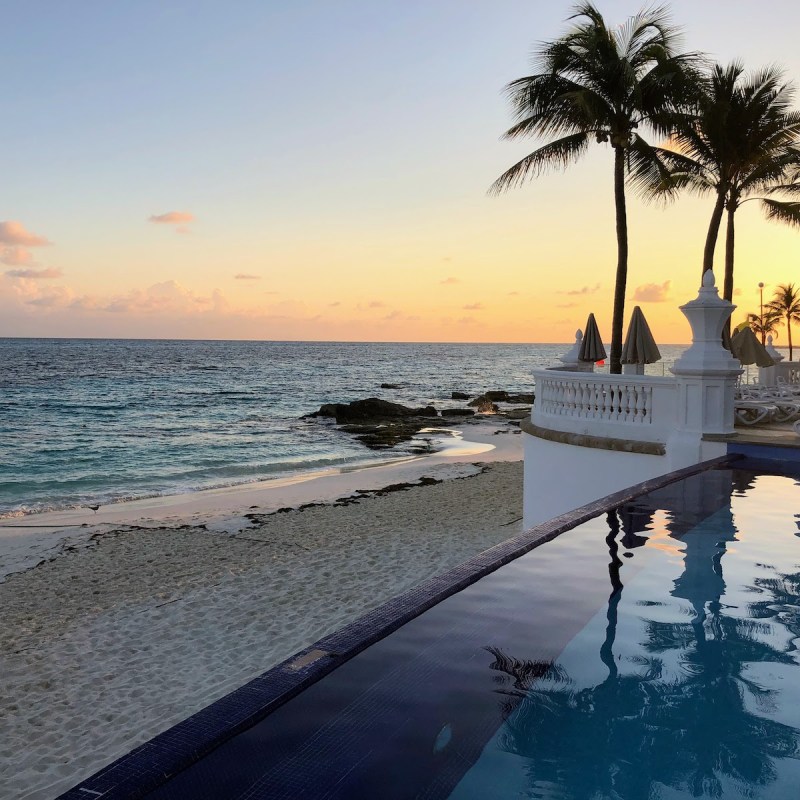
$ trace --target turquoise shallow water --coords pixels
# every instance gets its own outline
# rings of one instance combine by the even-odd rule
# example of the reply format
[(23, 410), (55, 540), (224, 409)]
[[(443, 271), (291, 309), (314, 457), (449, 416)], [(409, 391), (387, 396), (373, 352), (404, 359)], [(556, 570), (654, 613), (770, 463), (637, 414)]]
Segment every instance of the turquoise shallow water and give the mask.
[[(27, 339), (0, 339), (0, 517), (100, 502), (173, 493), (246, 482), (302, 470), (366, 462), (387, 456), (367, 449), (326, 422), (299, 419), (324, 403), (377, 396), (410, 405), (434, 404), (440, 408), (460, 404), (449, 400), (453, 389), (477, 394), (491, 388), (531, 391), (531, 369), (549, 365), (566, 350), (564, 345), (497, 345)], [(381, 390), (380, 383), (401, 384), (398, 390)], [(673, 358), (677, 348), (664, 348), (665, 359)]]

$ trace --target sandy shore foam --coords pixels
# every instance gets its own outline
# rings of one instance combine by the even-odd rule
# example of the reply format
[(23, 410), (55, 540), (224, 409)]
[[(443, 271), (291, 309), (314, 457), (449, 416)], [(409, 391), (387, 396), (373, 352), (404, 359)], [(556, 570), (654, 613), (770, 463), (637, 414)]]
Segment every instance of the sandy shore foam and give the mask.
[[(42, 528), (0, 529), (0, 551), (7, 579), (0, 586), (3, 620), (0, 636), (0, 797), (17, 800), (48, 800), (121, 755), (297, 651), (400, 592), (521, 531), (521, 438), (500, 422), (468, 428), (463, 442), (432, 456), (358, 471), (331, 473), (177, 497), (108, 506), (96, 515), (79, 511), (25, 518)], [(442, 482), (385, 493), (365, 492), (398, 483), (418, 481), (423, 475)], [(332, 502), (357, 495), (357, 502)]]

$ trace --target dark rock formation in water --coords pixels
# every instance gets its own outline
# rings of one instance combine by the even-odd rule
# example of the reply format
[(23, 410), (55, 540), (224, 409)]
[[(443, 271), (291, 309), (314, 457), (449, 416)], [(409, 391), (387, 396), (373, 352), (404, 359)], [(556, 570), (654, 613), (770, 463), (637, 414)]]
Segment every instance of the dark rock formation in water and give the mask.
[[(343, 432), (349, 433), (372, 449), (387, 449), (416, 438), (420, 431), (430, 426), (433, 418), (440, 418), (439, 411), (432, 406), (414, 408), (375, 397), (344, 403), (331, 403), (322, 405), (318, 411), (311, 413), (307, 417), (322, 417), (333, 418)], [(478, 414), (501, 414), (513, 421), (528, 415), (529, 409), (513, 409), (501, 412), (495, 401), (510, 403), (533, 403), (533, 395), (511, 394), (505, 391), (489, 391), (470, 402), (468, 408), (449, 408), (441, 411), (441, 417), (448, 418), (452, 424), (459, 419), (466, 421)], [(469, 394), (453, 391), (453, 399), (469, 399)], [(393, 386), (384, 383), (383, 387)]]
[(424, 408), (410, 408), (403, 405), (374, 397), (346, 403), (323, 404), (318, 411), (308, 415), (312, 417), (322, 416), (327, 417), (334, 417), (339, 424), (349, 423), (367, 422), (416, 416), (439, 416), (437, 411), (432, 405)]
[(432, 418), (439, 416), (437, 409), (432, 406), (414, 408), (373, 397), (346, 403), (325, 404), (317, 411), (307, 416), (312, 417), (333, 417), (345, 432), (354, 434), (357, 439), (372, 449), (385, 449), (414, 438), (420, 430), (430, 425)]
[(459, 391), (453, 391), (451, 394), (451, 399), (456, 400), (469, 400), (471, 395), (467, 393)]
[(496, 413), (500, 408), (489, 398), (485, 395), (480, 395), (468, 403), (468, 406), (476, 409), (478, 413)]
[(533, 404), (534, 400), (534, 393), (510, 393), (504, 390), (492, 390), (485, 392), (483, 396), (494, 402), (504, 402), (512, 404)]

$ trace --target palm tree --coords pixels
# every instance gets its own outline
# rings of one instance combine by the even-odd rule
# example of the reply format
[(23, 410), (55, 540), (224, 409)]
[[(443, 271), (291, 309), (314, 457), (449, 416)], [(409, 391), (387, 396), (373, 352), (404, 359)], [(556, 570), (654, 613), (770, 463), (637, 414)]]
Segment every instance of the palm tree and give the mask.
[(771, 334), (777, 337), (777, 327), (782, 318), (782, 314), (766, 308), (761, 314), (749, 313), (747, 316), (747, 320), (750, 326), (756, 334), (760, 336), (762, 345), (766, 344), (766, 337)]
[(620, 27), (609, 27), (595, 5), (585, 2), (575, 7), (575, 27), (561, 38), (541, 46), (534, 59), (535, 74), (515, 80), (506, 87), (516, 120), (504, 138), (513, 139), (528, 136), (554, 138), (525, 157), (496, 179), (489, 192), (498, 193), (522, 183), (549, 168), (567, 166), (585, 153), (591, 141), (610, 144), (614, 154), (614, 184), (616, 215), (617, 259), (610, 359), (611, 373), (621, 373), (622, 329), (628, 265), (628, 242), (625, 185), (626, 170), (633, 186), (643, 192), (658, 184), (668, 185), (668, 171), (653, 148), (636, 132), (644, 124), (663, 134), (668, 128), (664, 116), (686, 107), (695, 90), (697, 55), (676, 53), (678, 37), (662, 7), (639, 12)]
[(791, 322), (800, 323), (800, 287), (795, 287), (794, 283), (778, 285), (773, 300), (766, 306), (769, 310), (776, 313), (786, 321), (789, 351), (789, 361), (792, 361), (793, 352), (792, 347)]
[(692, 114), (676, 117), (676, 127), (671, 136), (671, 149), (659, 149), (659, 156), (673, 165), (675, 186), (685, 186), (699, 193), (714, 193), (715, 201), (704, 248), (703, 272), (713, 268), (714, 252), (723, 215), (727, 211), (725, 270), (723, 297), (732, 300), (735, 244), (735, 213), (742, 204), (751, 200), (759, 200), (768, 218), (800, 227), (800, 202), (775, 199), (775, 195), (800, 196), (800, 113), (791, 109), (794, 87), (783, 80), (782, 71), (772, 66), (750, 76), (745, 75), (743, 66), (736, 61), (726, 67), (714, 65), (708, 80), (701, 83), (697, 107)]

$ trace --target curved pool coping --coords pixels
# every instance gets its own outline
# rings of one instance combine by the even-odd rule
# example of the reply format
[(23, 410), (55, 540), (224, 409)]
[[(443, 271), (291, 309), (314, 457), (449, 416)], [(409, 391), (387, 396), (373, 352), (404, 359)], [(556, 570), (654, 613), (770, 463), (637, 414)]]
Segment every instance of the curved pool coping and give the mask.
[(202, 758), (225, 742), (256, 724), (304, 690), (362, 651), (445, 599), (528, 552), (602, 513), (606, 513), (640, 496), (692, 475), (726, 465), (743, 457), (726, 455), (642, 482), (549, 520), (487, 550), (440, 575), (431, 578), (377, 607), (346, 626), (326, 636), (113, 762), (60, 796), (55, 800), (138, 800)]

